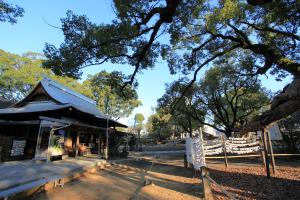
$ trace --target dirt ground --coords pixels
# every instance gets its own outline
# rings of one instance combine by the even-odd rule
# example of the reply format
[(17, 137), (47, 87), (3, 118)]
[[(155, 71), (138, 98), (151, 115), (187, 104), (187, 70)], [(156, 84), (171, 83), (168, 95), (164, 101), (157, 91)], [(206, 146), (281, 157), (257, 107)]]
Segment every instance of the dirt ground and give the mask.
[[(164, 159), (160, 160), (155, 159), (155, 163), (153, 164), (149, 161), (139, 161), (131, 160), (119, 162), (119, 165), (112, 165), (104, 170), (91, 174), (86, 175), (66, 184), (63, 188), (59, 188), (35, 195), (32, 199), (37, 200), (84, 200), (102, 199), (109, 200), (137, 200), (141, 199), (150, 200), (191, 200), (200, 199), (201, 195), (201, 189), (200, 180), (192, 177), (191, 170), (177, 165), (182, 164), (182, 160), (178, 161), (175, 160), (168, 162)], [(151, 168), (151, 171), (145, 172)]]
[[(146, 199), (163, 200), (186, 200), (201, 199), (202, 195), (201, 181), (198, 177), (193, 178), (192, 170), (184, 168), (182, 156), (159, 155), (161, 156), (143, 157), (143, 160), (127, 159), (129, 160), (116, 161), (117, 165), (113, 165), (101, 171), (81, 177), (69, 183), (65, 184), (64, 188), (59, 188), (34, 196), (33, 200), (63, 200), (68, 199), (72, 200), (89, 199), (126, 200)], [(300, 160), (277, 161), (277, 173), (269, 179), (265, 176), (265, 170), (257, 160), (230, 161), (229, 168), (225, 168), (223, 160), (208, 160), (207, 163), (210, 170), (210, 176), (219, 184), (238, 199), (300, 199)], [(216, 199), (228, 199), (214, 183), (212, 186)]]
[[(293, 161), (289, 162), (291, 166), (286, 166), (287, 163), (278, 163), (278, 166), (276, 168), (276, 176), (272, 172), (272, 167), (271, 170), (271, 177), (269, 180), (266, 176), (266, 173), (264, 168), (260, 166), (250, 165), (251, 166), (233, 164), (227, 168), (225, 168), (224, 164), (215, 164), (211, 165), (210, 170), (211, 177), (219, 184), (238, 199), (248, 200), (251, 199), (260, 199), (281, 200), (285, 199), (292, 200), (300, 200), (300, 161)], [(229, 199), (221, 191), (217, 186), (213, 184), (212, 186), (217, 199)]]

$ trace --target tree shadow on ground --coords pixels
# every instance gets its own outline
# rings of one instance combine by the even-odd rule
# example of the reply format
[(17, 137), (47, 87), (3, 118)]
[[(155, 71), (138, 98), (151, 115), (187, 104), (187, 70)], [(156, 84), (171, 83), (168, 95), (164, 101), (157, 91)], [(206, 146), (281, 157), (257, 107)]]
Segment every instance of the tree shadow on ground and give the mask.
[(132, 160), (128, 161), (123, 161), (122, 164), (139, 169), (144, 170), (167, 174), (171, 175), (180, 176), (187, 178), (192, 178), (193, 176), (193, 170), (190, 168), (186, 168), (182, 166), (176, 166), (172, 164), (163, 163), (155, 161), (153, 161), (153, 166), (151, 170), (150, 170), (152, 163), (152, 161), (148, 160), (137, 160), (135, 161)]
[(198, 183), (185, 183), (177, 181), (171, 180), (158, 176), (151, 174), (152, 175), (148, 175), (149, 180), (153, 181), (154, 184), (160, 187), (166, 188), (167, 189), (174, 190), (174, 191), (190, 195), (197, 197), (201, 197), (203, 196), (202, 191), (202, 185), (200, 179)]
[[(124, 161), (121, 163), (127, 166), (136, 168), (146, 175), (148, 180), (152, 181), (157, 186), (172, 190), (190, 195), (197, 197), (201, 197), (202, 195), (201, 190), (202, 192), (201, 186), (200, 179), (197, 179), (196, 183), (189, 183), (181, 181), (176, 181), (176, 177), (180, 178), (193, 178), (193, 172), (191, 168), (188, 169), (180, 166), (175, 166), (171, 164), (162, 163), (155, 161), (152, 166), (152, 161), (148, 160), (139, 160), (135, 161), (132, 160), (128, 161)], [(171, 178), (167, 178), (166, 176), (162, 177), (161, 174), (175, 176)], [(146, 174), (145, 170), (147, 172), (147, 176)]]

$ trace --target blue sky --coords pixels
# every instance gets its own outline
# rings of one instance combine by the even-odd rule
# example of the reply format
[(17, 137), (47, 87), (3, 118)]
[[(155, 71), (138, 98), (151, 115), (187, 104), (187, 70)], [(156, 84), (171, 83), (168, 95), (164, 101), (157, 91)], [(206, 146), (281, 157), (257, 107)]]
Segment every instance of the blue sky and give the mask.
[[(111, 0), (50, 0), (45, 0), (41, 1), (33, 0), (9, 0), (10, 3), (19, 5), (25, 9), (25, 13), (24, 17), (19, 19), (17, 24), (11, 25), (8, 23), (0, 23), (0, 49), (13, 53), (20, 54), (30, 51), (42, 53), (44, 46), (46, 42), (59, 46), (63, 40), (63, 35), (61, 31), (46, 24), (43, 19), (45, 19), (50, 25), (60, 26), (60, 18), (65, 17), (66, 10), (71, 10), (77, 14), (85, 14), (92, 22), (101, 23), (109, 23), (114, 17), (114, 15), (111, 4)], [(138, 91), (139, 97), (144, 105), (136, 109), (131, 117), (122, 120), (123, 122), (128, 123), (132, 122), (131, 118), (135, 113), (140, 112), (147, 116), (152, 112), (150, 107), (155, 107), (157, 98), (161, 97), (164, 92), (165, 87), (165, 83), (170, 82), (178, 78), (178, 75), (171, 76), (169, 73), (168, 68), (165, 62), (159, 62), (153, 70), (148, 70), (143, 73), (138, 75), (139, 86)], [(93, 74), (104, 69), (108, 71), (117, 70), (121, 70), (124, 74), (129, 74), (133, 71), (132, 67), (124, 65), (114, 65), (107, 63), (100, 66), (95, 66), (84, 69), (83, 79), (85, 79), (88, 74)], [(273, 78), (269, 75), (269, 79), (262, 77), (264, 86), (272, 91), (276, 91), (282, 88), (287, 82), (275, 82)]]

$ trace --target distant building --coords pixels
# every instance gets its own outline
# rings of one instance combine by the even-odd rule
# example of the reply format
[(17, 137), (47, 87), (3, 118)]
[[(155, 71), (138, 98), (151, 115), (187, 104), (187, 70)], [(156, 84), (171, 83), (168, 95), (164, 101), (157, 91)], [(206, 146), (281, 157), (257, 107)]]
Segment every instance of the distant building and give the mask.
[(109, 118), (98, 110), (95, 101), (71, 90), (68, 88), (48, 78), (44, 78), (24, 99), (7, 108), (0, 109), (0, 161), (27, 159), (44, 159), (49, 160), (57, 157), (82, 155), (89, 154), (103, 154), (105, 146), (107, 121), (110, 133), (111, 135), (117, 127), (127, 127), (127, 126)]
[(219, 137), (221, 136), (221, 132), (220, 132), (214, 128), (210, 126), (206, 125), (204, 125), (203, 128), (203, 132), (207, 134), (208, 135), (212, 136), (213, 137)]

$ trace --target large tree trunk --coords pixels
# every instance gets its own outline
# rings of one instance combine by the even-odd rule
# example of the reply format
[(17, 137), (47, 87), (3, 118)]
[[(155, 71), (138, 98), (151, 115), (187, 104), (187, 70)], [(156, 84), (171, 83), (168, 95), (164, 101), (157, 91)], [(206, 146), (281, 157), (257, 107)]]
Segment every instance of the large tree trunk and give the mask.
[(271, 105), (271, 109), (265, 112), (260, 116), (259, 116), (252, 122), (241, 131), (243, 132), (247, 132), (260, 130), (264, 127), (268, 126), (270, 124), (286, 117), (292, 114), (298, 110), (300, 109), (300, 78), (295, 78), (290, 84), (286, 86), (282, 92), (276, 96), (274, 98)]
[(189, 129), (188, 127), (190, 137), (192, 138), (193, 134), (192, 123), (192, 119), (189, 115), (189, 121), (188, 119), (189, 127)]

